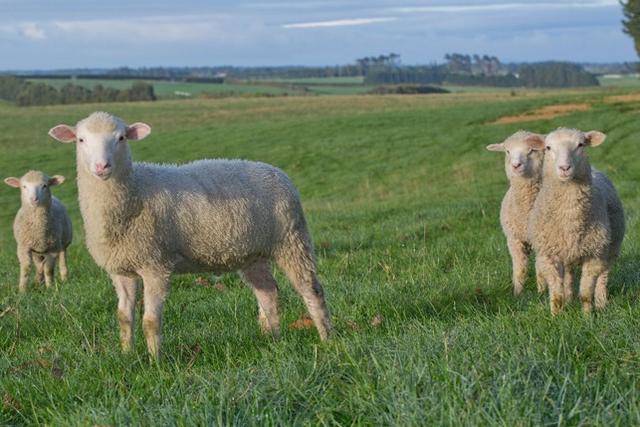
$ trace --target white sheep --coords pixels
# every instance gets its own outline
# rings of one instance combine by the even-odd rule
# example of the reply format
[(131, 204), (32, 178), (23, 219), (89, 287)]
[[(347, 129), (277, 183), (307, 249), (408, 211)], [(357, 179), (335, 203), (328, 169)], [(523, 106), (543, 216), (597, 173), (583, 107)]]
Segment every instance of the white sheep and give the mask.
[(48, 131), (52, 137), (64, 143), (76, 142), (79, 203), (85, 227), (87, 246), (96, 263), (110, 274), (119, 299), (118, 308), (122, 348), (125, 352), (132, 348), (136, 279), (142, 277), (144, 288), (144, 309), (143, 328), (149, 353), (157, 358), (161, 343), (162, 310), (172, 273), (183, 273), (240, 271), (245, 281), (253, 288), (259, 307), (259, 320), (262, 330), (277, 335), (280, 329), (277, 302), (277, 285), (270, 270), (269, 261), (273, 260), (287, 275), (294, 288), (302, 297), (321, 338), (326, 339), (332, 329), (322, 287), (317, 277), (312, 244), (297, 191), (285, 173), (268, 164), (239, 160), (202, 160), (179, 166), (132, 162), (128, 141), (144, 139), (150, 132), (150, 127), (143, 123), (126, 124), (120, 119), (104, 112), (96, 112), (72, 126), (59, 125)]
[[(542, 184), (542, 172), (544, 157), (544, 136), (526, 131), (518, 131), (499, 144), (492, 144), (485, 147), (490, 151), (505, 152), (505, 170), (510, 186), (504, 197), (501, 205), (500, 220), (512, 261), (513, 294), (518, 295), (523, 291), (528, 269), (529, 254), (531, 250), (528, 234), (528, 218)], [(537, 274), (537, 285), (540, 292), (545, 291), (545, 281)]]
[(602, 144), (607, 135), (597, 131), (584, 132), (573, 129), (560, 128), (546, 136), (546, 150), (542, 188), (534, 204), (529, 223), (529, 235), (536, 254), (536, 267), (543, 275), (549, 286), (551, 312), (555, 315), (560, 311), (565, 301), (572, 298), (572, 269), (581, 265), (580, 295), (583, 311), (589, 314), (592, 310), (595, 288), (595, 305), (597, 309), (605, 308), (607, 301), (607, 282), (609, 272), (619, 253), (625, 230), (625, 222), (622, 204), (612, 184), (604, 174), (592, 168), (585, 148)]
[(50, 177), (39, 171), (30, 171), (20, 178), (9, 177), (4, 180), (7, 185), (21, 190), (21, 206), (16, 215), (13, 226), (14, 234), (17, 244), (17, 254), (20, 266), (19, 292), (26, 292), (31, 262), (36, 265), (36, 281), (41, 283), (44, 275), (45, 285), (49, 288), (53, 282), (55, 261), (59, 257), (59, 264), (60, 276), (63, 281), (67, 279), (66, 250), (72, 240), (72, 224), (64, 205), (56, 198), (51, 195), (50, 187), (64, 183), (64, 177), (59, 175)]

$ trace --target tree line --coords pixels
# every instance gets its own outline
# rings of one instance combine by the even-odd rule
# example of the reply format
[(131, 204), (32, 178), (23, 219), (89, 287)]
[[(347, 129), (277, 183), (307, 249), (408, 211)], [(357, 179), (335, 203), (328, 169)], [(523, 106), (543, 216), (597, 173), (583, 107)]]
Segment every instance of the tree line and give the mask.
[(156, 101), (153, 85), (142, 81), (134, 82), (130, 88), (120, 90), (110, 87), (105, 87), (99, 84), (90, 89), (69, 83), (59, 89), (42, 82), (33, 82), (16, 76), (0, 76), (0, 99), (22, 106), (89, 103), (144, 101)]

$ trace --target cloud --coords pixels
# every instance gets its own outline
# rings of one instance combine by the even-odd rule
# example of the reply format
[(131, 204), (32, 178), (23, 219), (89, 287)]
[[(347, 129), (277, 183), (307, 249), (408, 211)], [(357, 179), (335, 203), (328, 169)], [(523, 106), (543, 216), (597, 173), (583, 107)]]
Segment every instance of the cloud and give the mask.
[(24, 36), (29, 39), (34, 40), (42, 40), (47, 39), (44, 30), (39, 27), (34, 23), (27, 23), (22, 25), (21, 31)]
[(367, 18), (345, 19), (313, 22), (295, 23), (282, 25), (282, 28), (290, 29), (301, 28), (305, 29), (312, 28), (325, 28), (332, 27), (355, 26), (394, 21), (398, 18), (394, 17), (380, 17), (378, 18)]
[(452, 13), (506, 11), (512, 10), (541, 9), (543, 10), (554, 9), (595, 8), (619, 6), (618, 0), (588, 0), (586, 1), (556, 2), (539, 2), (531, 3), (523, 2), (501, 3), (471, 4), (445, 5), (423, 6), (417, 6), (395, 7), (387, 9), (388, 10), (400, 13)]

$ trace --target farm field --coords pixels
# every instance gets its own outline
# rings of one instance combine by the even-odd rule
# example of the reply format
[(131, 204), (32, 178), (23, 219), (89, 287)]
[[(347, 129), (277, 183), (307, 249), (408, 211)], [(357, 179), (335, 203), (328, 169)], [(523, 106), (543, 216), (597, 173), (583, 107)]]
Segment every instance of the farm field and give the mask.
[[(597, 90), (466, 93), (431, 96), (376, 96), (236, 98), (19, 108), (0, 104), (0, 176), (19, 176), (31, 168), (68, 177), (54, 192), (70, 209), (75, 234), (69, 257), (70, 279), (53, 290), (32, 287), (23, 297), (17, 294), (18, 271), (11, 225), (20, 201), (16, 189), (0, 187), (0, 424), (97, 425), (138, 424), (344, 425), (638, 425), (640, 421), (640, 235), (640, 169), (636, 158), (640, 121), (640, 96), (608, 99), (629, 90)], [(71, 124), (95, 110), (107, 110), (130, 122), (143, 121), (153, 126), (150, 138), (132, 144), (134, 160), (181, 163), (205, 157), (244, 158), (272, 163), (287, 172), (298, 187), (316, 247), (319, 271), (337, 330), (334, 339), (321, 344), (314, 330), (292, 327), (305, 314), (302, 303), (278, 271), (283, 335), (277, 342), (259, 333), (255, 298), (236, 276), (175, 276), (164, 314), (164, 355), (158, 364), (148, 361), (139, 323), (134, 353), (122, 355), (119, 348), (115, 293), (106, 274), (94, 264), (84, 247), (75, 183), (75, 149), (48, 138), (47, 130), (62, 121)], [(556, 318), (550, 317), (547, 296), (537, 294), (531, 273), (522, 298), (511, 295), (510, 261), (498, 219), (500, 202), (507, 188), (502, 156), (485, 150), (487, 144), (499, 142), (520, 128), (544, 133), (560, 125), (607, 132), (607, 142), (591, 150), (591, 162), (610, 176), (624, 202), (628, 223), (621, 256), (610, 278), (610, 304), (605, 311), (586, 319), (575, 302)], [(563, 116), (495, 124), (502, 116), (526, 116), (558, 104), (589, 104), (579, 112), (565, 107)]]
[[(154, 87), (154, 91), (157, 97), (162, 98), (193, 97), (204, 94), (217, 95), (225, 94), (248, 95), (268, 95), (301, 94), (301, 90), (270, 85), (258, 84), (249, 84), (227, 83), (221, 84), (193, 82), (176, 82), (161, 80), (159, 81), (149, 81)], [(101, 79), (44, 79), (30, 79), (31, 81), (42, 82), (55, 87), (59, 88), (67, 84), (71, 83), (91, 89), (99, 84), (105, 87), (112, 87), (118, 89), (127, 89), (137, 80)]]

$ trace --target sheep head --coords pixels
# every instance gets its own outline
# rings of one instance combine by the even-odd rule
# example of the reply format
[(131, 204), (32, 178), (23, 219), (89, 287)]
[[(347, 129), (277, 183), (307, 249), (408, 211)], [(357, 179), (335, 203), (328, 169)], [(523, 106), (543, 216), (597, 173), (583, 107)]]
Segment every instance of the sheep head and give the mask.
[(79, 162), (78, 166), (85, 168), (87, 172), (99, 179), (106, 180), (123, 168), (130, 166), (130, 152), (127, 141), (143, 139), (151, 133), (151, 127), (144, 123), (135, 123), (129, 126), (119, 118), (105, 112), (95, 112), (79, 122), (74, 127), (62, 124), (53, 127), (49, 132), (50, 136), (63, 143), (69, 143), (76, 142)]

